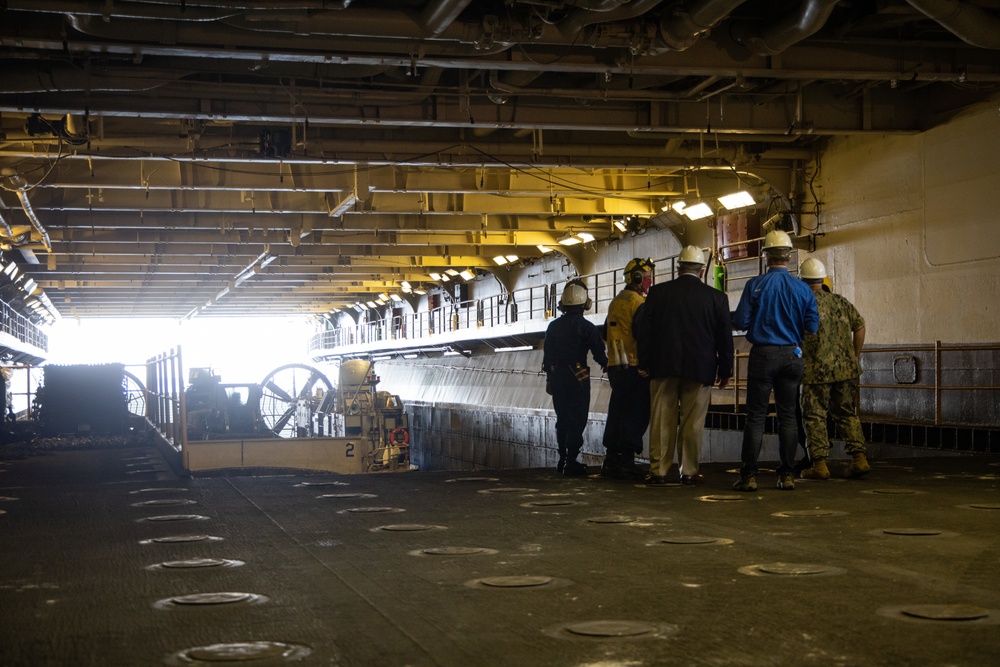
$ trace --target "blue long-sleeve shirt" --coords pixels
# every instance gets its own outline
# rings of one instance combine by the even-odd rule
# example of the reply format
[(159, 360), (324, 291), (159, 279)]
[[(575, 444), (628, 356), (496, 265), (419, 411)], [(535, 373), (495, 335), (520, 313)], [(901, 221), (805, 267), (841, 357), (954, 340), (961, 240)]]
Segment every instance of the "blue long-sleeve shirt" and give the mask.
[(766, 273), (749, 280), (745, 286), (739, 303), (734, 315), (734, 328), (746, 331), (746, 339), (753, 344), (768, 345), (801, 345), (804, 334), (818, 332), (819, 316), (815, 298), (809, 286), (782, 267), (771, 267)]

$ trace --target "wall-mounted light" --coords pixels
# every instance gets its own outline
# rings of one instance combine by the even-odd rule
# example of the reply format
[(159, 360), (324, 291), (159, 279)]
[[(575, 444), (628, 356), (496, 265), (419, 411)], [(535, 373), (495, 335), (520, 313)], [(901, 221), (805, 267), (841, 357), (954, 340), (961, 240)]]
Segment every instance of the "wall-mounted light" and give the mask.
[(728, 210), (732, 210), (754, 206), (756, 203), (752, 195), (746, 191), (737, 192), (722, 196), (718, 198), (719, 202)]
[(686, 206), (683, 210), (683, 214), (691, 220), (699, 220), (713, 215), (713, 210), (706, 203), (702, 202), (691, 206)]

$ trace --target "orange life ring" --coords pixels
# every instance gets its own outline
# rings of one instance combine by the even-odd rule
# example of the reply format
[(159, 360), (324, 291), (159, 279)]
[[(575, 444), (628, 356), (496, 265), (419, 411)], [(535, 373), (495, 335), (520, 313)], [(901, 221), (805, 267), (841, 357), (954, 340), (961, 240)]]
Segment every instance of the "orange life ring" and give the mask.
[(408, 445), (409, 441), (409, 435), (407, 430), (402, 427), (398, 427), (389, 433), (388, 439), (391, 445)]

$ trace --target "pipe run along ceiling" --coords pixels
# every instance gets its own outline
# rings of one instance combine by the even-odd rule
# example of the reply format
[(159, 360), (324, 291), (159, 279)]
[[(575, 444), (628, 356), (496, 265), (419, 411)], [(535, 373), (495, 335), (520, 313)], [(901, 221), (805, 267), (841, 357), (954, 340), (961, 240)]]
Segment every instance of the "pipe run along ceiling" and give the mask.
[(739, 185), (756, 187), (760, 198), (780, 193), (792, 206), (807, 207), (807, 166), (831, 136), (920, 132), (995, 94), (1000, 83), (1000, 0), (762, 1), (547, 0), (478, 2), (466, 0), (275, 0), (263, 5), (235, 0), (117, 1), (8, 0), (0, 11), (0, 240), (6, 262), (15, 261), (66, 317), (322, 313), (408, 284), (430, 287), (429, 274), (452, 270), (498, 271), (492, 257), (509, 254), (530, 262), (568, 232), (589, 231), (599, 242), (616, 236), (615, 219), (641, 224), (674, 197), (722, 194)]

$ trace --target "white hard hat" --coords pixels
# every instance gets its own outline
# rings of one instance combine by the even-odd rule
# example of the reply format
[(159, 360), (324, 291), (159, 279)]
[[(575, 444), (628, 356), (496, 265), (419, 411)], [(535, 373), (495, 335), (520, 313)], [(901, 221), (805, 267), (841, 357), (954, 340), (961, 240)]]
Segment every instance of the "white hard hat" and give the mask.
[(582, 283), (574, 281), (567, 284), (562, 293), (560, 303), (561, 307), (582, 306), (588, 309), (590, 301), (586, 287)]
[(779, 230), (774, 230), (769, 232), (768, 232), (764, 239), (763, 250), (766, 251), (770, 249), (779, 249), (783, 248), (790, 249), (792, 248), (791, 240), (787, 233)]
[(799, 268), (799, 277), (802, 279), (811, 279), (820, 280), (827, 277), (827, 273), (824, 265), (820, 260), (813, 258), (808, 258), (803, 262)]
[(706, 261), (704, 251), (698, 247), (693, 245), (689, 245), (684, 247), (678, 257), (678, 262), (705, 265)]

